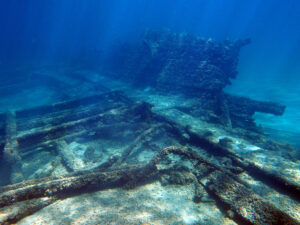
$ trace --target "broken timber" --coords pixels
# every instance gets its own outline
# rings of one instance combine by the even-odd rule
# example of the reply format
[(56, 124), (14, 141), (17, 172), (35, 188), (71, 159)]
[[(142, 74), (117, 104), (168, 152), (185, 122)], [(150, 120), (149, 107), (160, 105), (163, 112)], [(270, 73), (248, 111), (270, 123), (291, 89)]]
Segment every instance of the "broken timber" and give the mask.
[[(236, 155), (228, 149), (212, 142), (208, 139), (175, 122), (170, 121), (151, 112), (149, 103), (134, 103), (118, 92), (112, 92), (88, 98), (71, 101), (19, 111), (14, 114), (10, 113), (5, 116), (0, 115), (1, 118), (6, 118), (5, 132), (11, 135), (6, 135), (6, 140), (2, 140), (3, 151), (9, 140), (14, 140), (18, 145), (18, 149), (21, 156), (38, 147), (72, 137), (84, 136), (102, 129), (106, 126), (111, 126), (111, 121), (117, 124), (133, 122), (132, 118), (139, 117), (141, 121), (150, 120), (167, 124), (171, 127), (169, 130), (188, 143), (202, 148), (215, 155), (222, 155), (232, 160), (234, 166), (240, 167), (254, 177), (263, 181), (272, 181), (271, 187), (291, 196), (295, 200), (299, 201), (299, 185), (295, 184), (284, 178), (269, 172)], [(25, 210), (23, 215), (19, 209), (18, 215), (9, 218), (20, 218), (27, 215), (29, 211), (33, 212), (47, 205), (44, 201), (34, 201), (47, 196), (49, 204), (57, 198), (65, 198), (71, 194), (114, 187), (132, 186), (144, 180), (145, 174), (149, 175), (148, 179), (159, 175), (155, 165), (159, 163), (163, 156), (170, 154), (178, 154), (197, 161), (211, 169), (207, 184), (202, 183), (210, 193), (227, 208), (234, 212), (235, 219), (259, 225), (259, 221), (247, 218), (234, 202), (226, 200), (222, 193), (228, 191), (222, 189), (218, 186), (212, 187), (219, 182), (224, 182), (224, 188), (231, 184), (238, 189), (246, 188), (244, 192), (255, 198), (255, 202), (264, 202), (261, 198), (254, 194), (234, 176), (228, 171), (222, 169), (200, 157), (177, 148), (168, 148), (164, 150), (146, 166), (139, 165), (104, 171), (113, 164), (120, 166), (137, 146), (141, 140), (148, 136), (157, 128), (155, 127), (146, 129), (123, 154), (121, 158), (113, 160), (106, 165), (100, 165), (97, 170), (72, 173), (67, 176), (62, 176), (58, 178), (44, 178), (37, 181), (27, 181), (1, 188), (0, 205), (5, 210), (11, 211), (6, 208), (27, 200), (31, 202)], [(259, 207), (270, 211), (270, 217), (273, 213), (288, 220), (285, 214), (271, 206), (259, 203)], [(220, 175), (229, 176), (228, 183), (219, 179)], [(190, 137), (186, 139), (182, 134), (184, 130)], [(252, 212), (253, 208), (247, 208)]]
[(229, 149), (221, 146), (211, 141), (207, 138), (188, 130), (187, 131), (190, 136), (190, 140), (194, 145), (199, 146), (205, 149), (209, 149), (210, 153), (217, 155), (222, 155), (231, 159), (234, 165), (241, 168), (247, 172), (248, 174), (257, 179), (260, 180), (278, 191), (289, 196), (299, 202), (300, 202), (300, 186), (296, 183), (281, 176), (261, 168), (248, 160), (237, 155)]
[[(102, 190), (108, 188), (122, 187), (131, 183), (137, 185), (154, 179), (158, 177), (160, 172), (157, 166), (167, 155), (172, 154), (183, 156), (188, 159), (211, 168), (211, 172), (207, 178), (208, 182), (201, 184), (214, 195), (216, 199), (221, 201), (226, 205), (227, 210), (231, 210), (234, 214), (233, 219), (239, 223), (256, 224), (297, 224), (297, 222), (287, 215), (278, 209), (250, 191), (247, 187), (235, 180), (232, 175), (198, 155), (193, 151), (171, 146), (160, 151), (148, 164), (141, 166), (134, 166), (105, 171), (91, 171), (80, 174), (76, 174), (54, 178), (48, 178), (41, 181), (33, 181), (28, 183), (13, 185), (4, 188), (5, 192), (0, 195), (0, 208), (3, 212), (8, 211), (7, 207), (12, 207), (15, 203), (19, 213), (15, 217), (12, 210), (0, 220), (1, 223), (15, 222), (37, 209), (45, 207), (60, 198), (65, 198), (71, 195), (78, 194), (89, 191)], [(24, 201), (28, 201), (42, 198), (46, 198), (46, 200), (37, 200), (27, 207), (23, 208), (18, 205)]]
[[(118, 92), (116, 91), (98, 95), (55, 104), (48, 106), (42, 106), (29, 109), (21, 110), (15, 112), (16, 122), (16, 126), (18, 127), (18, 131), (14, 138), (17, 142), (20, 155), (38, 146), (52, 143), (58, 139), (71, 136), (81, 136), (90, 132), (91, 132), (90, 127), (93, 127), (93, 131), (98, 128), (93, 126), (100, 122), (105, 123), (106, 118), (114, 115), (114, 113), (102, 115), (102, 114), (112, 109), (119, 110), (118, 113), (127, 109), (129, 109), (132, 102), (127, 98)], [(5, 142), (0, 140), (0, 147), (3, 149)], [(127, 108), (121, 108), (127, 105)]]
[(14, 112), (8, 111), (6, 114), (6, 136), (5, 145), (3, 153), (4, 160), (8, 163), (11, 164), (16, 162), (20, 160), (20, 157), (18, 151), (17, 129), (16, 118), (16, 116)]

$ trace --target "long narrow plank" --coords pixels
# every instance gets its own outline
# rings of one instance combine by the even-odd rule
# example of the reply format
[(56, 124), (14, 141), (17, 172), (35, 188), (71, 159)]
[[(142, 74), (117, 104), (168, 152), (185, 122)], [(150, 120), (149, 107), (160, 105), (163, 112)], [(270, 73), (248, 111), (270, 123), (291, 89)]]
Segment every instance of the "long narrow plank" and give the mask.
[(69, 109), (86, 106), (92, 104), (96, 102), (106, 101), (115, 102), (121, 102), (132, 103), (132, 101), (123, 95), (122, 94), (122, 93), (118, 91), (113, 91), (115, 92), (111, 92), (98, 95), (91, 96), (64, 102), (62, 102), (51, 105), (40, 106), (28, 109), (27, 109), (16, 111), (16, 115), (18, 119), (23, 119), (28, 117), (33, 118), (37, 116), (40, 117), (43, 115)]
[(53, 141), (63, 138), (64, 136), (68, 136), (84, 131), (94, 132), (100, 127), (113, 124), (131, 122), (137, 121), (144, 114), (150, 113), (150, 109), (148, 104), (142, 103), (135, 104), (129, 105), (119, 107), (111, 109), (104, 113), (98, 114), (78, 120), (69, 122), (56, 126), (48, 127), (35, 131), (31, 131), (27, 133), (23, 133), (17, 136), (20, 152), (23, 152), (35, 147), (46, 142)]
[(300, 203), (300, 186), (292, 180), (286, 178), (272, 172), (268, 171), (264, 168), (260, 167), (256, 165), (250, 161), (237, 155), (229, 149), (213, 142), (206, 137), (200, 135), (189, 130), (188, 132), (191, 138), (192, 144), (199, 146), (205, 149), (211, 153), (217, 155), (221, 155), (230, 158), (236, 166), (238, 166), (245, 170), (245, 171), (256, 179), (260, 180), (280, 192), (288, 195)]
[(206, 181), (205, 186), (208, 192), (213, 195), (216, 200), (222, 205), (222, 208), (228, 211), (228, 215), (236, 221), (240, 222), (242, 224), (253, 224), (258, 225), (273, 224), (278, 224), (293, 225), (300, 224), (285, 213), (265, 201), (260, 197), (252, 192), (242, 184), (233, 179), (229, 176), (225, 174), (220, 171), (215, 171), (208, 176)]
[(29, 147), (34, 147), (39, 144), (49, 141), (53, 141), (64, 136), (79, 132), (85, 130), (93, 131), (93, 129), (91, 130), (90, 129), (96, 126), (96, 123), (103, 122), (107, 121), (110, 118), (114, 116), (109, 111), (105, 114), (99, 114), (81, 119), (74, 121), (61, 124), (63, 125), (54, 126), (23, 134), (17, 136), (18, 141), (19, 145), (20, 151)]
[(13, 224), (25, 217), (31, 215), (36, 212), (45, 207), (55, 202), (57, 200), (54, 198), (50, 198), (44, 197), (46, 198), (41, 198), (24, 201), (23, 202), (19, 202), (15, 205), (6, 207), (1, 209), (0, 218), (0, 224)]
[(20, 160), (21, 159), (18, 150), (17, 130), (16, 117), (16, 116), (14, 112), (8, 111), (6, 114), (6, 131), (5, 144), (3, 152), (3, 157), (5, 161), (11, 164), (16, 162)]
[(286, 214), (270, 204), (266, 202), (260, 197), (253, 193), (245, 186), (239, 182), (226, 171), (203, 158), (193, 151), (171, 146), (160, 151), (148, 164), (116, 169), (104, 172), (99, 170), (93, 171), (88, 171), (58, 178), (48, 178), (41, 181), (29, 182), (22, 184), (11, 185), (6, 192), (0, 194), (0, 208), (11, 206), (19, 202), (46, 197), (64, 198), (69, 195), (79, 194), (83, 192), (90, 191), (100, 190), (108, 188), (123, 187), (135, 185), (150, 181), (154, 178), (158, 179), (159, 169), (158, 165), (167, 155), (172, 154), (183, 156), (191, 160), (196, 160), (200, 164), (212, 168), (205, 180), (199, 180), (205, 187), (221, 205), (219, 205), (221, 208), (229, 211), (232, 218), (237, 222), (244, 224), (300, 224)]
[(203, 130), (199, 129), (201, 122), (195, 121), (195, 118), (187, 115), (187, 114), (182, 115), (178, 115), (175, 117), (168, 113), (163, 113), (161, 119), (171, 124), (180, 131), (176, 133), (182, 133), (182, 130), (188, 134), (189, 138), (181, 137), (186, 139), (186, 142), (204, 149), (210, 154), (217, 156), (227, 157), (232, 161), (234, 165), (240, 167), (253, 177), (258, 180), (263, 182), (277, 191), (283, 194), (289, 195), (293, 199), (300, 202), (300, 185), (292, 179), (283, 176), (279, 174), (272, 171), (268, 171), (267, 168), (254, 163), (246, 158), (239, 155), (230, 148), (215, 142), (211, 136), (206, 134), (205, 129)]
[(51, 115), (46, 115), (29, 120), (19, 120), (18, 123), (18, 129), (19, 133), (23, 131), (23, 132), (27, 132), (32, 129), (42, 129), (46, 127), (61, 125), (61, 124), (78, 120), (108, 111), (110, 109), (119, 107), (123, 105), (125, 105), (121, 103), (107, 103), (103, 105), (101, 104), (94, 104), (90, 106), (77, 108), (75, 109), (71, 109), (65, 110), (50, 114)]

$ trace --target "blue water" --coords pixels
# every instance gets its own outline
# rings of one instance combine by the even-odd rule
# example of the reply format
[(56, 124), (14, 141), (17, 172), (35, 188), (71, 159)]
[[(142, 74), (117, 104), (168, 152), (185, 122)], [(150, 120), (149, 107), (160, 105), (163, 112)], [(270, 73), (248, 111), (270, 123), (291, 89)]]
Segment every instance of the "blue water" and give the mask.
[[(91, 0), (87, 1), (75, 0), (54, 0), (48, 1), (28, 0), (22, 1), (13, 0), (0, 2), (0, 67), (2, 71), (8, 71), (17, 68), (42, 67), (48, 65), (77, 65), (87, 61), (92, 65), (97, 67), (97, 63), (105, 53), (114, 43), (122, 41), (135, 42), (147, 28), (156, 29), (168, 28), (176, 32), (186, 32), (218, 40), (252, 38), (252, 44), (242, 49), (238, 68), (239, 74), (232, 86), (227, 87), (226, 91), (232, 93), (251, 97), (255, 99), (271, 101), (279, 101), (287, 106), (286, 114), (282, 117), (274, 120), (257, 115), (257, 121), (267, 127), (292, 132), (297, 136), (299, 129), (295, 124), (300, 124), (299, 106), (300, 80), (300, 2), (295, 0), (282, 1), (278, 0), (249, 0), (244, 1), (234, 0), (187, 1), (181, 0), (150, 1), (140, 0)], [(0, 76), (5, 76), (4, 72)]]
[[(0, 40), (2, 66), (6, 63), (26, 63), (24, 62), (60, 60), (66, 61), (90, 50), (101, 51), (114, 41), (119, 39), (134, 40), (147, 28), (168, 28), (178, 32), (188, 32), (208, 38), (213, 38), (218, 40), (252, 38), (252, 44), (242, 51), (240, 67), (240, 78), (271, 77), (275, 80), (282, 78), (292, 80), (296, 78), (300, 68), (297, 62), (300, 50), (299, 36), (300, 2), (293, 0), (282, 1), (276, 0), (254, 0), (250, 1), (226, 0), (196, 1), (172, 0), (166, 0), (162, 2), (154, 1), (134, 0), (130, 1), (122, 0), (92, 0), (88, 1), (72, 0), (61, 1), (57, 0), (46, 1), (30, 0), (20, 1), (13, 0), (9, 1), (1, 1), (0, 14), (1, 35)], [(253, 76), (250, 77), (249, 70)]]
[[(299, 105), (300, 81), (300, 66), (299, 62), (300, 54), (300, 2), (293, 0), (282, 1), (272, 0), (255, 0), (249, 1), (227, 0), (196, 1), (168, 0), (162, 2), (137, 0), (128, 1), (124, 0), (101, 1), (95, 0), (86, 1), (74, 0), (61, 1), (57, 0), (46, 1), (31, 0), (21, 1), (13, 0), (0, 2), (0, 25), (1, 29), (0, 42), (0, 69), (5, 72), (18, 68), (40, 67), (50, 65), (76, 65), (88, 62), (95, 67), (107, 50), (117, 42), (135, 42), (146, 29), (160, 29), (167, 28), (177, 32), (186, 32), (218, 40), (251, 38), (252, 43), (241, 51), (238, 68), (239, 74), (233, 85), (226, 88), (227, 92), (250, 97), (259, 100), (276, 101), (287, 105), (285, 116), (278, 118), (273, 118), (263, 115), (256, 115), (257, 122), (268, 128), (291, 132), (296, 136), (300, 133), (300, 128), (294, 124), (300, 124)], [(6, 73), (2, 71), (1, 76), (5, 79)], [(3, 104), (7, 102), (7, 99), (2, 99)], [(22, 76), (15, 73), (14, 76)], [(296, 140), (294, 144), (299, 145)], [(15, 105), (20, 104), (16, 101)]]
[[(238, 68), (239, 74), (232, 86), (226, 88), (227, 92), (250, 97), (255, 99), (280, 102), (288, 106), (284, 117), (274, 119), (261, 115), (257, 115), (257, 122), (269, 128), (291, 132), (296, 136), (300, 133), (300, 129), (294, 124), (300, 124), (299, 106), (300, 80), (300, 2), (295, 0), (282, 1), (278, 0), (253, 0), (249, 1), (229, 0), (192, 1), (176, 0), (155, 1), (135, 0), (130, 1), (122, 0), (91, 0), (87, 1), (73, 0), (54, 0), (48, 1), (28, 0), (23, 1), (13, 0), (0, 2), (0, 70), (7, 71), (17, 68), (39, 67), (49, 65), (77, 65), (87, 61), (92, 65), (97, 67), (97, 63), (105, 53), (114, 43), (122, 41), (135, 42), (147, 28), (156, 29), (168, 28), (176, 32), (186, 32), (218, 40), (251, 38), (252, 43), (241, 51)], [(3, 105), (8, 101), (2, 98)], [(5, 78), (5, 71), (0, 74)], [(294, 141), (296, 145), (300, 144)]]
[[(277, 102), (287, 107), (282, 117), (261, 113), (255, 113), (254, 117), (256, 124), (261, 125), (266, 137), (279, 142), (288, 143), (295, 147), (290, 153), (278, 150), (271, 152), (241, 144), (241, 153), (247, 147), (249, 152), (245, 151), (245, 156), (257, 161), (258, 165), (266, 165), (282, 176), (290, 175), (295, 181), (299, 182), (297, 164), (300, 154), (300, 0), (294, 0), (74, 0), (1, 0), (0, 7), (0, 146), (0, 186), (29, 179), (66, 174), (61, 157), (56, 151), (57, 141), (69, 155), (70, 163), (88, 165), (83, 159), (90, 157), (92, 164), (108, 160), (111, 155), (119, 152), (126, 145), (117, 136), (122, 133), (130, 148), (137, 148), (138, 145), (131, 146), (138, 132), (125, 131), (116, 133), (113, 141), (106, 137), (111, 133), (92, 134), (95, 130), (84, 127), (83, 131), (89, 130), (89, 136), (104, 136), (97, 140), (66, 139), (67, 135), (49, 141), (38, 147), (30, 145), (22, 154), (23, 159), (14, 164), (4, 163), (4, 146), (18, 146), (17, 136), (18, 128), (23, 127), (18, 135), (22, 137), (41, 128), (46, 130), (57, 124), (55, 111), (53, 118), (43, 121), (42, 116), (35, 111), (37, 118), (31, 118), (31, 123), (38, 125), (29, 131), (25, 130), (27, 121), (16, 121), (9, 127), (4, 120), (6, 110), (11, 111), (9, 115), (14, 119), (14, 110), (29, 109), (37, 106), (48, 105), (67, 100), (71, 100), (104, 93), (113, 90), (122, 90), (134, 99), (147, 100), (155, 105), (152, 110), (159, 113), (170, 110), (170, 116), (186, 115), (195, 109), (186, 110), (185, 106), (198, 107), (193, 98), (187, 100), (180, 95), (161, 95), (152, 88), (146, 85), (137, 90), (117, 79), (114, 73), (105, 72), (107, 59), (112, 51), (121, 43), (136, 45), (146, 30), (169, 30), (176, 33), (187, 33), (220, 42), (227, 39), (232, 41), (250, 38), (252, 42), (241, 49), (237, 66), (238, 76), (223, 90), (229, 94), (248, 97), (255, 100)], [(98, 102), (85, 112), (78, 106), (78, 111), (87, 116), (90, 111), (98, 113)], [(266, 189), (249, 179), (254, 191)], [(165, 144), (171, 145), (164, 136), (169, 134), (164, 134), (162, 143), (156, 145), (160, 147)], [(281, 202), (281, 196), (274, 194), (274, 202)], [(76, 117), (76, 109), (64, 112)], [(154, 152), (150, 153), (143, 156), (147, 159), (153, 158)], [(213, 131), (219, 127), (215, 124), (210, 125)], [(197, 119), (206, 117), (196, 112)], [(196, 123), (201, 129), (206, 122)], [(7, 135), (9, 128), (14, 131), (12, 135)], [(81, 133), (81, 127), (75, 127), (76, 132)], [(295, 208), (288, 201), (283, 204)], [(195, 118), (190, 115), (182, 118)], [(110, 114), (115, 114), (114, 107)], [(243, 132), (242, 137), (248, 138)], [(134, 125), (130, 129), (137, 129)]]

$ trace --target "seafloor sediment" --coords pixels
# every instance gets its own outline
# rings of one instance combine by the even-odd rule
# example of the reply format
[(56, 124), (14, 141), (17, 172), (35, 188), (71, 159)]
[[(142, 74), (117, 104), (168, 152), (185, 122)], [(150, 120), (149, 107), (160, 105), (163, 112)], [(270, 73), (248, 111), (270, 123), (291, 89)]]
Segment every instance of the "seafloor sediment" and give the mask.
[[(107, 76), (109, 69), (102, 70), (103, 75), (94, 71), (63, 67), (54, 70), (50, 67), (30, 70), (26, 76), (34, 77), (37, 83), (45, 79), (52, 85), (33, 87), (25, 82), (14, 82), (16, 86), (22, 87), (28, 98), (36, 93), (56, 93), (38, 101), (26, 103), (0, 115), (1, 151), (0, 224), (35, 224), (296, 224), (300, 222), (299, 189), (299, 160), (296, 149), (289, 145), (272, 141), (256, 126), (252, 117), (255, 110), (282, 115), (284, 107), (276, 103), (265, 103), (228, 95), (222, 91), (233, 76), (240, 46), (242, 42), (218, 44), (210, 40), (201, 40), (192, 36), (178, 35), (169, 32), (155, 33), (148, 32), (145, 37), (146, 42), (130, 50), (121, 53), (126, 55), (131, 52), (131, 57), (117, 80), (116, 70), (109, 70), (114, 75)], [(187, 93), (189, 84), (182, 82), (181, 73), (192, 74), (190, 82), (195, 83), (193, 90), (197, 89), (198, 94)], [(151, 76), (156, 73), (156, 78), (148, 82), (145, 88), (141, 86), (142, 79), (139, 71), (151, 71)], [(182, 66), (190, 62), (191, 68), (195, 68), (197, 56), (207, 61), (205, 66), (186, 72)], [(19, 97), (9, 89), (3, 88), (2, 93), (18, 102)], [(136, 57), (144, 62), (129, 79), (130, 72), (136, 65)], [(221, 73), (222, 82), (207, 89), (201, 82), (213, 84)], [(151, 54), (142, 59), (140, 53), (150, 48)], [(200, 43), (199, 50), (186, 51)], [(188, 51), (193, 57), (189, 60), (184, 59)], [(173, 74), (178, 80), (166, 79)], [(170, 85), (179, 88), (169, 92)], [(224, 56), (228, 63), (221, 63)], [(213, 92), (219, 98), (211, 98)], [(215, 77), (213, 81), (207, 73)], [(217, 53), (219, 60), (214, 60)]]

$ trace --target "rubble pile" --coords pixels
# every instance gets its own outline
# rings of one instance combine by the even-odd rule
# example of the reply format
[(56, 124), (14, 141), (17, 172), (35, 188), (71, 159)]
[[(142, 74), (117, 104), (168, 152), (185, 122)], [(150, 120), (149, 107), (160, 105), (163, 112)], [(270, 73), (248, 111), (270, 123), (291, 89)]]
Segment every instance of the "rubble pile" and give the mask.
[(259, 112), (270, 113), (276, 115), (283, 115), (285, 107), (278, 103), (255, 101), (248, 98), (242, 98), (224, 93), (223, 89), (227, 86), (231, 84), (231, 79), (236, 78), (239, 53), (242, 47), (250, 43), (250, 39), (234, 41), (227, 40), (219, 43), (211, 39), (205, 39), (185, 33), (174, 33), (168, 30), (158, 31), (148, 30), (144, 35), (141, 41), (135, 44), (124, 44), (114, 48), (105, 64), (106, 70), (117, 78), (122, 79), (138, 87), (151, 87), (166, 93), (178, 93), (198, 98), (198, 106), (194, 113), (201, 114), (206, 121), (221, 124), (227, 127), (238, 127), (255, 131), (259, 131), (252, 117), (255, 112)]

